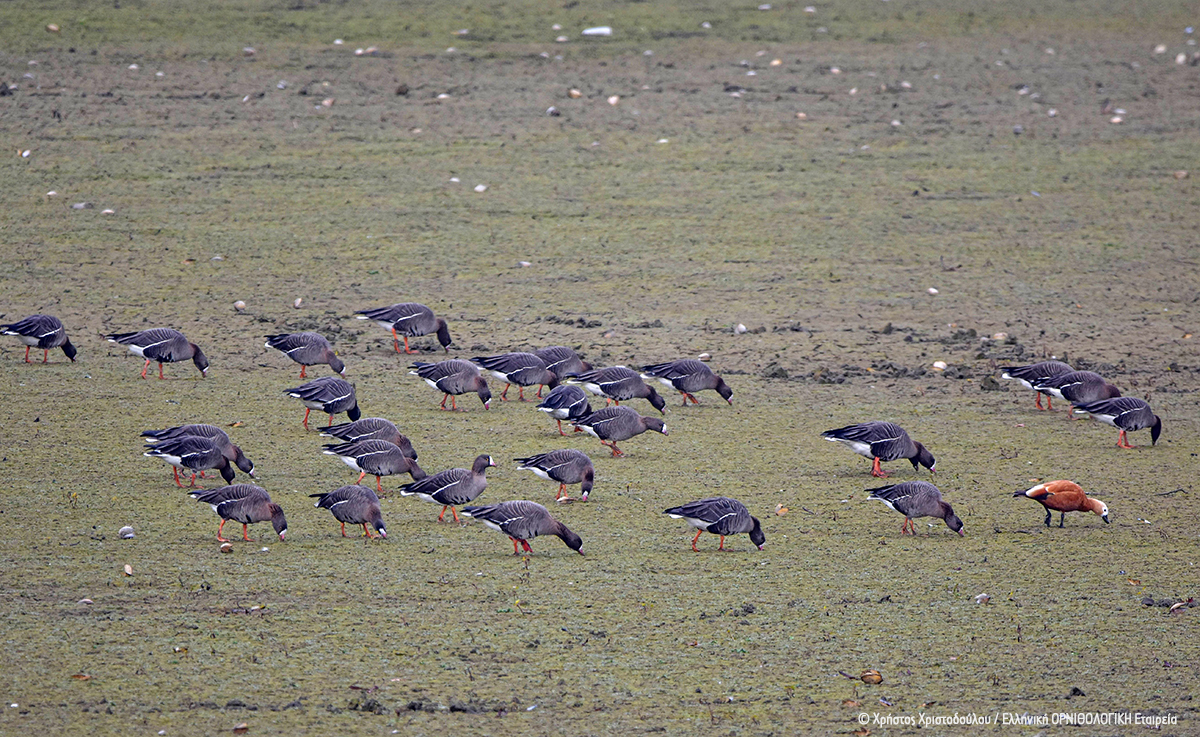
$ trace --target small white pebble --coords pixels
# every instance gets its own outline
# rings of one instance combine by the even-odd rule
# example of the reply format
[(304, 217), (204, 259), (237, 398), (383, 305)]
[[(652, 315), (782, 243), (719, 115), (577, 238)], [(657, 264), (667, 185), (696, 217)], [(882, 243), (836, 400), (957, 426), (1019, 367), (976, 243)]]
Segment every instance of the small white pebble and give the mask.
[(294, 309), (299, 309), (303, 302), (303, 298), (296, 298), (292, 305)]
[(336, 45), (342, 45), (344, 44), (344, 40), (339, 38), (334, 40), (333, 44)]
[(518, 261), (518, 263), (519, 267), (523, 268), (527, 268), (532, 266), (532, 262), (521, 260), (523, 261)]
[(897, 120), (892, 120), (890, 124), (893, 127), (898, 127), (902, 125), (901, 121)]
[(850, 95), (856, 95), (858, 91), (859, 90), (855, 87), (856, 88), (851, 88), (848, 93)]
[(277, 83), (276, 88), (282, 90), (287, 88), (288, 84), (285, 80), (282, 80)]
[(993, 340), (999, 341), (1007, 339), (1008, 334), (1004, 332), (998, 332), (992, 335)]
[(735, 326), (734, 331), (735, 334), (743, 334), (747, 332), (747, 327), (743, 324), (740, 323)]
[(440, 93), (437, 95), (437, 99), (447, 99), (451, 96), (447, 93)]
[(58, 194), (56, 191), (52, 190), (48, 192), (47, 192), (46, 196), (49, 197), (57, 196)]
[(1175, 59), (1175, 63), (1178, 65), (1184, 65), (1187, 61), (1187, 53), (1178, 53)]
[(936, 371), (944, 371), (947, 367), (947, 363), (943, 361), (936, 361), (932, 364), (932, 368)]
[(237, 300), (233, 305), (235, 309), (240, 312), (246, 310), (246, 303), (242, 300)]
[(335, 98), (325, 98), (321, 103), (322, 106), (326, 108), (331, 108), (335, 102)]
[(76, 603), (81, 604), (94, 604), (94, 601), (89, 598), (83, 598)]
[(615, 106), (619, 104), (620, 100), (620, 96), (616, 95), (613, 95), (609, 97), (608, 96), (607, 101), (611, 106)]
[(831, 67), (830, 69), (830, 73), (834, 75), (838, 75), (841, 73), (841, 69), (837, 67)]
[(556, 23), (551, 26), (551, 30), (556, 31), (560, 31), (562, 30), (562, 26), (560, 24)]
[(807, 120), (808, 116), (805, 112), (798, 112), (795, 117), (799, 120)]
[(712, 28), (712, 24), (707, 21), (700, 23), (700, 27), (706, 29), (710, 29)]
[(939, 294), (939, 290), (935, 288), (931, 287), (927, 290), (930, 295), (937, 295)]
[(559, 36), (555, 38), (556, 43), (567, 43), (569, 39), (565, 36), (560, 36)]
[(746, 76), (756, 76), (757, 72), (755, 70), (751, 70), (746, 73)]
[(250, 57), (256, 55), (256, 50), (252, 47), (244, 47), (243, 52), (244, 56)]
[(656, 143), (660, 144), (664, 144), (669, 143), (669, 139), (665, 138), (660, 138), (662, 139), (658, 139)]
[(364, 49), (362, 48), (357, 48), (354, 52), (356, 56), (360, 56), (364, 54)]
[(488, 190), (488, 186), (484, 184), (479, 184), (474, 187), (474, 191), (478, 193), (482, 193)]
[(900, 85), (902, 88), (907, 89), (912, 89), (912, 85), (910, 82), (906, 81), (902, 81)]
[(101, 211), (101, 214), (108, 215), (115, 214), (115, 210), (111, 209), (105, 209)]
[(130, 64), (127, 69), (133, 70), (137, 70), (139, 69), (139, 65), (135, 63), (134, 64)]
[(1056, 53), (1054, 49), (1049, 47), (1045, 49), (1045, 53), (1048, 55), (1055, 55), (1055, 52)]
[(770, 62), (770, 66), (774, 67), (777, 66), (781, 66), (783, 62), (782, 61), (781, 59), (774, 59)]
[(1114, 116), (1108, 121), (1112, 124), (1118, 124), (1123, 123), (1123, 118), (1120, 116)]
[(457, 177), (451, 177), (449, 181), (453, 183), (459, 183), (460, 179)]
[(1167, 50), (1167, 46), (1164, 44), (1159, 44), (1155, 46), (1154, 51), (1155, 54), (1164, 54)]
[(1057, 109), (1052, 108), (1047, 111), (1047, 115), (1050, 117), (1056, 117), (1058, 113)]
[(804, 12), (811, 14), (817, 13), (816, 12), (816, 8), (813, 6), (807, 6), (804, 8)]
[(771, 10), (772, 6), (769, 4), (762, 4), (758, 6), (758, 10), (763, 11), (767, 11)]
[(25, 150), (20, 153), (21, 158), (28, 158), (31, 154), (31, 150)]
[[(269, 548), (267, 547), (262, 547), (260, 551), (261, 552), (269, 552)], [(262, 607), (255, 606), (257, 607), (252, 607), (252, 609), (258, 609)]]
[(707, 362), (711, 360), (711, 356), (709, 353), (706, 352), (699, 354), (698, 359), (703, 362)]
[(446, 49), (446, 53), (454, 53), (456, 52), (456, 48), (454, 47), (449, 47)]

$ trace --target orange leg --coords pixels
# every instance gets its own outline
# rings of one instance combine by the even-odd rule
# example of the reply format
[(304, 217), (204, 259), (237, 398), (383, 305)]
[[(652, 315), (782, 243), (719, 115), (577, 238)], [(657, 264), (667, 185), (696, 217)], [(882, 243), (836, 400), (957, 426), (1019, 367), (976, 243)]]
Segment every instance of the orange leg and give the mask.
[(248, 525), (245, 523), (243, 523), (243, 540), (248, 542), (252, 542), (248, 535)]
[(1119, 438), (1117, 446), (1122, 448), (1129, 449), (1136, 448), (1128, 443), (1126, 432), (1125, 430), (1121, 430), (1119, 434)]
[(302, 368), (299, 377), (300, 379), (306, 378), (306, 370), (307, 366), (302, 364)]
[(372, 535), (369, 530), (366, 523), (362, 523), (364, 533), (368, 539), (374, 539), (375, 536)]
[(696, 546), (698, 540), (703, 531), (702, 529), (698, 529), (696, 534), (691, 544), (692, 548), (694, 552), (700, 552)]
[(441, 402), (440, 406), (442, 409), (446, 409), (445, 407), (445, 403), (448, 398), (452, 395), (446, 394), (445, 393), (443, 399)]
[(565, 495), (564, 494), (566, 487), (566, 483), (560, 483), (560, 487), (556, 495), (556, 501)]
[(311, 410), (311, 408), (306, 408), (306, 412), (302, 424), (307, 431), (309, 429), (307, 424), (308, 420)]
[(1041, 401), (1041, 393), (1037, 392), (1035, 395), (1035, 402), (1036, 408), (1040, 410), (1044, 410)]
[(221, 542), (230, 542), (222, 536), (223, 525), (226, 523), (227, 519), (222, 519), (220, 523), (218, 531), (217, 540)]
[(509, 390), (510, 384), (506, 382), (506, 385), (504, 389), (501, 393), (500, 397), (502, 401), (507, 401), (506, 395), (508, 388)]
[[(397, 353), (400, 353), (398, 336), (393, 325), (392, 331), (394, 340), (394, 348)], [(407, 352), (407, 339), (405, 339), (406, 347)]]
[(726, 550), (723, 546), (724, 539), (725, 535), (719, 535), (720, 539), (719, 550)]
[(145, 380), (148, 369), (151, 362), (151, 359), (147, 359), (140, 377)]
[(381, 487), (381, 478), (378, 474), (377, 477), (377, 492), (381, 494), (383, 491)]
[(333, 414), (329, 414), (329, 420), (328, 425), (332, 426), (333, 424), (334, 416)]
[(527, 401), (525, 397), (523, 395), (523, 386), (519, 386), (519, 401)]
[(1053, 410), (1052, 403), (1052, 396), (1048, 395), (1047, 395), (1047, 403), (1046, 409), (1049, 410)]
[(524, 551), (527, 552), (532, 553), (532, 549), (529, 545), (527, 540), (522, 539), (520, 542), (522, 546)]
[(887, 474), (882, 470), (880, 463), (880, 459), (876, 456), (874, 459), (872, 471), (872, 476), (882, 478), (886, 478)]
[(44, 353), (43, 362), (45, 365), (48, 361), (48, 350), (44, 348)]
[(158, 365), (159, 367), (159, 376), (160, 380), (165, 380), (166, 378), (163, 373), (163, 365), (160, 361)]
[(355, 483), (356, 484), (360, 484), (363, 478), (367, 475), (366, 471), (362, 471), (358, 479)]
[(461, 519), (457, 517), (457, 515), (455, 507), (451, 506), (452, 515), (453, 515), (455, 522), (457, 522), (461, 523)]
[(538, 390), (536, 394), (536, 398), (541, 399), (542, 397), (542, 393), (543, 385), (538, 385)]
[(558, 424), (558, 430), (561, 436), (566, 436), (562, 429), (561, 424), (561, 420), (555, 420)]
[(410, 350), (407, 336), (404, 336), (405, 354), (411, 354), (419, 352), (417, 351)]
[(439, 523), (440, 522), (444, 521), (444, 513), (449, 506), (450, 505), (444, 505), (438, 518)]
[(624, 452), (619, 449), (614, 441), (610, 443), (602, 440), (601, 443), (611, 448), (612, 453), (612, 457), (624, 456)]
[(173, 466), (174, 478), (175, 482), (179, 488), (183, 488), (179, 478), (178, 471), (178, 467)]
[(457, 411), (456, 402), (456, 397), (453, 395), (451, 395), (451, 402), (452, 408), (451, 406), (452, 411)]
[(29, 359), (29, 354), (31, 347), (32, 346), (27, 346), (25, 355), (25, 359), (24, 359), (26, 363), (31, 363)]
[(519, 555), (520, 551), (518, 546), (518, 542), (516, 538), (509, 538), (512, 540), (514, 547), (514, 555)]
[(191, 476), (190, 484), (190, 488), (194, 488), (195, 487), (195, 483), (196, 475), (194, 472)]
[(346, 533), (345, 532), (345, 524), (343, 521), (341, 524), (341, 533), (343, 537), (347, 537)]

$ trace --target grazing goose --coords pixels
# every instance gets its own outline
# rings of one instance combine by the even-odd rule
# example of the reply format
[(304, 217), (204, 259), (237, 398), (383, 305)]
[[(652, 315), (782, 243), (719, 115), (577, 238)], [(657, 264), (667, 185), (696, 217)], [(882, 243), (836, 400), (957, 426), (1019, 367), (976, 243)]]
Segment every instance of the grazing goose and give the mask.
[(489, 372), (498, 379), (507, 383), (500, 396), (502, 401), (506, 401), (506, 394), (511, 383), (519, 386), (519, 400), (524, 402), (523, 387), (538, 385), (537, 398), (541, 399), (541, 385), (553, 389), (559, 384), (558, 376), (546, 367), (545, 361), (531, 353), (516, 352), (499, 355), (476, 357), (471, 361)]
[[(1035, 387), (1039, 392), (1068, 401), (1073, 404), (1079, 404), (1113, 398), (1120, 397), (1121, 393), (1117, 387), (1107, 383), (1099, 374), (1088, 371), (1073, 371), (1038, 380)], [(1070, 412), (1067, 417), (1071, 420)]]
[(408, 341), (409, 337), (417, 337), (436, 332), (438, 341), (446, 352), (452, 341), (446, 320), (435, 316), (430, 307), (417, 303), (398, 303), (390, 306), (356, 311), (359, 319), (365, 320), (369, 319), (374, 320), (383, 327), (391, 330), (394, 338), (394, 349), (399, 353), (399, 337), (403, 338), (405, 348), (404, 352), (410, 354), (418, 352), (410, 350)]
[(60, 320), (52, 315), (31, 315), (13, 324), (0, 325), (0, 334), (17, 336), (26, 347), (24, 361), (30, 364), (29, 353), (31, 348), (43, 349), (44, 354), (43, 363), (48, 363), (48, 351), (53, 348), (61, 347), (64, 353), (74, 363), (77, 352), (75, 346), (71, 343)]
[(592, 369), (592, 364), (582, 360), (574, 350), (565, 346), (549, 346), (534, 351), (534, 355), (542, 359), (546, 364), (546, 368), (561, 378), (575, 375)]
[(403, 496), (416, 495), (423, 501), (444, 505), (437, 521), (443, 521), (445, 510), (450, 508), (455, 521), (460, 521), (454, 507), (470, 503), (486, 489), (487, 483), (485, 475), (486, 469), (496, 465), (490, 455), (482, 454), (475, 459), (471, 469), (457, 468), (449, 469), (402, 486), (400, 490)]
[(352, 422), (318, 428), (323, 436), (336, 438), (346, 442), (375, 439), (388, 441), (400, 447), (405, 456), (413, 460), (417, 460), (418, 456), (411, 444), (410, 439), (399, 431), (395, 424), (383, 418), (362, 418)]
[(328, 509), (341, 524), (341, 535), (346, 538), (345, 526), (348, 522), (353, 525), (362, 525), (365, 536), (369, 539), (374, 538), (369, 529), (368, 524), (375, 528), (381, 537), (386, 539), (387, 535), (382, 517), (379, 499), (375, 492), (364, 486), (358, 485), (347, 485), (339, 488), (332, 492), (308, 495), (318, 499), (314, 507)]
[(904, 429), (893, 423), (878, 421), (872, 421), (822, 432), (822, 437), (830, 441), (842, 443), (858, 454), (873, 459), (872, 475), (876, 477), (887, 477), (881, 468), (881, 463), (903, 459), (909, 459), (915, 471), (919, 464), (928, 468), (931, 473), (935, 473), (935, 460), (931, 453), (920, 443), (912, 440)]
[(583, 555), (581, 538), (551, 516), (546, 508), (535, 502), (524, 500), (502, 502), (495, 505), (472, 507), (466, 507), (462, 510), (464, 516), (481, 520), (488, 526), (509, 536), (514, 546), (514, 555), (521, 555), (518, 542), (526, 552), (533, 553), (528, 541), (540, 535), (556, 535), (570, 548)]
[(126, 345), (130, 351), (147, 359), (140, 377), (144, 379), (151, 361), (156, 361), (159, 365), (159, 374), (161, 380), (166, 378), (163, 374), (163, 364), (191, 359), (204, 378), (209, 364), (207, 357), (198, 346), (190, 342), (184, 334), (176, 330), (168, 328), (155, 328), (136, 332), (110, 334), (105, 337), (110, 342)]
[(181, 469), (192, 474), (191, 485), (195, 486), (195, 477), (197, 473), (210, 469), (217, 469), (226, 483), (232, 483), (235, 473), (230, 464), (231, 460), (244, 472), (254, 478), (254, 465), (243, 453), (239, 447), (226, 440), (196, 436), (181, 436), (150, 444), (144, 456), (162, 459), (174, 467), (175, 483), (182, 488), (178, 473)]
[(568, 484), (581, 484), (581, 501), (587, 501), (594, 484), (594, 468), (591, 459), (583, 452), (573, 449), (559, 449), (525, 458), (513, 459), (519, 464), (518, 469), (532, 471), (541, 478), (559, 482), (560, 486), (555, 501), (564, 502), (572, 501), (566, 490)]
[(440, 405), (442, 409), (446, 409), (445, 402), (448, 397), (451, 401), (451, 410), (457, 410), (455, 396), (475, 391), (486, 409), (490, 409), (491, 393), (486, 381), (480, 374), (478, 367), (468, 361), (457, 359), (451, 359), (436, 363), (416, 362), (409, 366), (411, 374), (421, 377), (432, 387), (442, 392), (444, 396)]
[(336, 372), (344, 376), (346, 367), (343, 362), (336, 354), (327, 339), (315, 332), (299, 332), (299, 333), (267, 335), (266, 347), (278, 350), (302, 366), (299, 378), (306, 378), (306, 366), (320, 364), (327, 364)]
[(951, 505), (943, 500), (940, 491), (933, 484), (923, 481), (909, 481), (901, 483), (865, 490), (871, 493), (868, 498), (882, 500), (890, 509), (905, 515), (906, 519), (902, 527), (902, 535), (907, 532), (916, 535), (913, 519), (921, 517), (934, 517), (943, 519), (949, 528), (961, 536), (965, 535), (963, 523), (954, 513)]
[(658, 419), (641, 415), (631, 408), (618, 406), (604, 408), (585, 417), (574, 421), (575, 432), (583, 431), (594, 436), (611, 449), (613, 457), (625, 455), (616, 445), (617, 441), (627, 440), (648, 430), (653, 430), (668, 436), (668, 430), (664, 422)]
[(586, 394), (580, 387), (570, 384), (561, 384), (549, 392), (541, 403), (537, 405), (537, 409), (548, 414), (557, 421), (560, 435), (565, 436), (561, 426), (562, 420), (573, 420), (588, 416), (593, 411)]
[(325, 444), (323, 454), (338, 456), (349, 467), (360, 471), (360, 475), (355, 484), (359, 483), (368, 473), (377, 477), (377, 490), (382, 494), (381, 477), (408, 473), (412, 479), (425, 479), (426, 473), (396, 445), (384, 440), (361, 440), (352, 442), (337, 444)]
[(329, 415), (329, 423), (332, 424), (334, 414), (345, 412), (351, 421), (357, 420), (362, 416), (357, 403), (355, 388), (348, 382), (338, 377), (321, 377), (293, 389), (283, 390), (286, 395), (300, 399), (307, 408), (302, 424), (308, 430), (307, 420), (312, 409), (317, 409)]
[(228, 542), (222, 535), (223, 525), (230, 520), (243, 524), (243, 540), (250, 541), (247, 528), (249, 524), (270, 521), (280, 540), (284, 540), (287, 529), (287, 525), (284, 513), (280, 506), (272, 501), (268, 493), (260, 487), (247, 484), (238, 484), (209, 490), (198, 490), (188, 494), (194, 499), (211, 505), (213, 509), (221, 518), (217, 538), (220, 542)]
[(1044, 525), (1050, 528), (1053, 511), (1060, 511), (1060, 528), (1064, 527), (1065, 513), (1077, 511), (1084, 512), (1091, 511), (1101, 517), (1105, 523), (1109, 523), (1107, 505), (1100, 500), (1089, 498), (1078, 484), (1068, 480), (1058, 480), (1039, 484), (1027, 490), (1014, 492), (1013, 497), (1023, 496), (1038, 500), (1046, 510)]
[(761, 551), (764, 547), (765, 537), (758, 519), (752, 516), (741, 502), (727, 497), (714, 497), (699, 500), (664, 510), (664, 513), (675, 519), (683, 519), (698, 530), (692, 541), (692, 549), (699, 553), (696, 543), (703, 532), (707, 531), (720, 537), (719, 550), (726, 550), (723, 545), (725, 536), (744, 533), (748, 533), (753, 544)]
[(642, 378), (656, 378), (663, 384), (673, 388), (682, 394), (684, 407), (690, 399), (693, 404), (698, 404), (695, 393), (704, 390), (714, 390), (731, 405), (732, 391), (722, 378), (714, 373), (705, 363), (694, 359), (681, 359), (663, 363), (645, 366), (642, 370)]
[[(1035, 405), (1040, 410), (1044, 409), (1052, 410), (1052, 395), (1036, 388), (1036, 384), (1051, 377), (1074, 372), (1074, 368), (1064, 362), (1054, 360), (1023, 366), (1003, 367), (1001, 370), (1003, 379), (1017, 379), (1027, 388), (1037, 391)], [(1047, 406), (1043, 408), (1041, 402), (1041, 397), (1044, 393), (1047, 397)]]
[(1131, 397), (1120, 397), (1075, 405), (1074, 414), (1089, 414), (1092, 418), (1113, 426), (1119, 429), (1118, 447), (1130, 449), (1134, 447), (1128, 441), (1126, 433), (1146, 428), (1151, 428), (1152, 445), (1156, 444), (1162, 430), (1162, 423), (1160, 417), (1154, 414), (1149, 404), (1143, 400)]
[(665, 401), (650, 386), (646, 384), (639, 373), (623, 366), (614, 366), (584, 372), (574, 377), (569, 381), (580, 384), (594, 394), (606, 397), (606, 405), (610, 399), (619, 405), (620, 401), (636, 398), (646, 398), (660, 413), (664, 413)]

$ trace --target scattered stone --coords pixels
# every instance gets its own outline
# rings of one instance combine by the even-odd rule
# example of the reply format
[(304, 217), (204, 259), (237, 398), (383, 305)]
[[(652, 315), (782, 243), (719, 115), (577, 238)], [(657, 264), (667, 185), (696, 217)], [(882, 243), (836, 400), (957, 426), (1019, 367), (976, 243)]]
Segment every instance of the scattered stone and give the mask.
[(932, 365), (933, 370), (938, 371), (946, 371), (948, 364), (944, 361), (939, 361), (935, 361)]
[(706, 352), (699, 354), (698, 359), (703, 362), (709, 362), (711, 359), (711, 355)]
[(573, 99), (577, 99), (581, 97), (583, 93), (579, 90), (573, 88), (568, 91), (568, 96)]
[(621, 98), (617, 95), (613, 95), (609, 97), (608, 96), (607, 101), (611, 106), (615, 106), (619, 104)]
[(784, 368), (776, 363), (772, 362), (766, 366), (762, 374), (763, 378), (772, 379), (789, 379), (789, 372)]
[(242, 300), (237, 300), (233, 305), (236, 311), (241, 312), (246, 309), (246, 303)]
[(735, 334), (743, 334), (747, 332), (747, 327), (743, 324), (740, 323), (735, 326), (734, 331)]
[(131, 539), (135, 537), (134, 529), (130, 526), (123, 526), (119, 531), (120, 538), (125, 539)]
[(488, 186), (484, 184), (479, 184), (474, 187), (474, 191), (478, 193), (482, 193), (488, 190)]
[(588, 36), (597, 36), (606, 37), (612, 35), (612, 28), (608, 26), (602, 26), (598, 27), (595, 27), (584, 29), (581, 35)]
[(561, 115), (561, 113), (558, 108), (554, 106), (550, 106), (546, 111), (546, 115), (553, 117), (557, 117)]
[(46, 25), (46, 32), (57, 33), (61, 31), (61, 27), (58, 24), (52, 23)]
[(72, 204), (71, 208), (75, 210), (91, 209), (95, 206), (89, 202), (80, 202), (78, 203)]
[(132, 566), (129, 564), (125, 564), (123, 570), (125, 576), (133, 576), (133, 571)]

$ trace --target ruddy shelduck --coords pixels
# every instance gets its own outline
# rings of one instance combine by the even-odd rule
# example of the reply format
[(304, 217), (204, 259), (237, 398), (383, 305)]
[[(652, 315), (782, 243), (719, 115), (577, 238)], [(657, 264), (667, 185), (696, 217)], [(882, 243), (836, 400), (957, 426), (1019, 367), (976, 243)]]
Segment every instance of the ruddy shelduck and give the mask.
[(1088, 497), (1079, 485), (1069, 480), (1057, 480), (1037, 485), (1027, 490), (1015, 492), (1013, 496), (1025, 496), (1039, 501), (1046, 508), (1045, 526), (1050, 527), (1053, 510), (1060, 512), (1060, 528), (1064, 527), (1065, 513), (1070, 512), (1094, 512), (1108, 525), (1108, 506), (1102, 501)]

